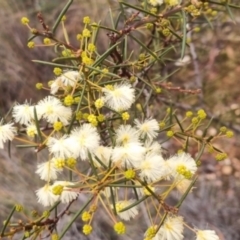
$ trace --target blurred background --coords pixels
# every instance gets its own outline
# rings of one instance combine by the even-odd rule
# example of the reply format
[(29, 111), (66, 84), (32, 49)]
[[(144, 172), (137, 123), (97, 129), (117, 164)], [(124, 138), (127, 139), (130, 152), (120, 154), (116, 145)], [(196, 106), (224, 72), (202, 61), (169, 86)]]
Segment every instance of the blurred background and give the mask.
[[(186, 219), (194, 226), (201, 228), (210, 228), (214, 230), (220, 235), (221, 239), (236, 240), (240, 239), (240, 147), (240, 90), (239, 86), (240, 66), (240, 18), (239, 12), (235, 11), (235, 22), (226, 15), (222, 15), (214, 24), (213, 30), (208, 26), (204, 26), (199, 33), (192, 33), (190, 47), (186, 52), (189, 61), (182, 63), (179, 71), (167, 80), (176, 86), (180, 86), (184, 88), (201, 88), (203, 92), (199, 95), (173, 95), (173, 101), (178, 111), (195, 110), (203, 107), (213, 121), (209, 134), (214, 134), (221, 126), (225, 126), (234, 131), (234, 138), (217, 141), (217, 147), (228, 153), (228, 158), (224, 161), (217, 164), (214, 158), (210, 154), (204, 153), (202, 160), (202, 165), (199, 169), (199, 180), (195, 190), (188, 197), (181, 210)], [(40, 48), (28, 49), (26, 45), (30, 33), (27, 28), (20, 23), (21, 17), (25, 16), (30, 19), (30, 25), (40, 29), (41, 26), (36, 17), (37, 13), (41, 11), (46, 23), (51, 26), (67, 1), (28, 0), (10, 1), (0, 1), (0, 14), (1, 18), (0, 33), (1, 46), (0, 51), (0, 115), (4, 115), (14, 102), (22, 103), (27, 99), (36, 102), (45, 94), (42, 90), (36, 94), (35, 86), (36, 82), (47, 82), (53, 78), (52, 67), (36, 64), (30, 60), (36, 59), (50, 61), (55, 54), (51, 48)], [(39, 157), (30, 151), (17, 150), (13, 147), (10, 159), (7, 150), (0, 150), (0, 223), (7, 217), (13, 204), (18, 203), (28, 206), (29, 210), (42, 208), (36, 202), (35, 192), (37, 186), (42, 186), (37, 176), (33, 174)], [(66, 24), (72, 44), (77, 44), (75, 35), (82, 30), (82, 17), (89, 15), (94, 22), (108, 23), (108, 11), (110, 7), (115, 11), (119, 8), (116, 1), (74, 0), (67, 14)], [(110, 227), (107, 218), (100, 215), (96, 222), (97, 230), (94, 235), (87, 238), (81, 235), (81, 228), (82, 224), (79, 220), (65, 239), (88, 239), (117, 239)], [(107, 31), (101, 31), (98, 46), (103, 52), (108, 46)], [(140, 239), (138, 226), (131, 225), (131, 234), (122, 239)], [(163, 73), (180, 67), (175, 63), (170, 61), (168, 65), (159, 70)], [(172, 53), (171, 58), (177, 59), (181, 57), (176, 53)], [(173, 195), (169, 202), (174, 203), (177, 196)], [(178, 147), (171, 143), (173, 154)], [(60, 29), (57, 33), (59, 38), (63, 37)], [(163, 102), (168, 102), (168, 98), (162, 98)]]

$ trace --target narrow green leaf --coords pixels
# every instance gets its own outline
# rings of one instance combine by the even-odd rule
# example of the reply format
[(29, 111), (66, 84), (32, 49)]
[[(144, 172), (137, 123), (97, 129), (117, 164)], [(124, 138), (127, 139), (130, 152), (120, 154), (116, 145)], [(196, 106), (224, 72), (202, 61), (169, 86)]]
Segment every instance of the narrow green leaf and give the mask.
[(32, 35), (28, 38), (27, 42), (33, 41), (32, 40), (36, 37), (38, 36), (36, 35)]
[(180, 139), (184, 141), (185, 141), (185, 136), (184, 138), (181, 134), (181, 132), (177, 132), (179, 133), (175, 133), (175, 137), (176, 136)]
[(183, 22), (182, 25), (183, 31), (182, 35), (183, 33), (182, 42), (181, 54), (181, 58), (182, 60), (185, 54), (186, 42), (187, 34), (187, 30), (186, 28), (187, 24), (186, 15), (184, 10), (182, 10), (182, 18)]
[(134, 5), (132, 5), (128, 3), (123, 1), (119, 1), (119, 3), (126, 6), (132, 8), (130, 9), (135, 9), (136, 10), (147, 14), (148, 15), (154, 16), (155, 17), (159, 17), (157, 15), (149, 11), (146, 11), (145, 9), (138, 7)]
[(195, 159), (196, 162), (199, 160), (202, 155), (206, 145), (207, 144), (203, 143), (201, 148), (198, 154)]
[[(104, 72), (102, 70), (95, 67), (89, 66), (87, 66), (85, 67), (93, 71), (91, 71), (91, 72), (95, 71), (101, 73), (102, 73)], [(108, 76), (114, 77), (119, 79), (123, 79), (121, 78), (117, 75), (113, 73), (109, 72), (108, 73), (104, 73), (104, 74)], [(106, 85), (106, 83), (103, 84)]]
[(159, 61), (159, 59), (157, 55), (153, 52), (143, 43), (138, 39), (136, 38), (131, 34), (129, 34), (130, 37), (140, 45), (142, 46), (142, 48), (146, 50), (150, 55), (154, 57), (155, 60)]
[(123, 54), (123, 61), (127, 60), (128, 48), (128, 37), (129, 36), (125, 35), (123, 43), (124, 45), (125, 46), (121, 49), (123, 49), (122, 56)]
[(58, 26), (62, 18), (67, 11), (71, 4), (72, 4), (73, 0), (69, 0), (65, 6), (62, 10), (53, 26), (52, 31), (53, 35), (55, 33), (56, 29)]
[[(116, 19), (115, 26), (114, 24), (114, 29), (117, 29), (118, 27), (118, 25), (121, 19), (122, 13), (123, 12), (119, 12), (119, 13)], [(120, 6), (122, 6), (121, 4)], [(123, 9), (123, 11), (124, 11), (124, 10)]]
[(107, 167), (97, 156), (97, 155), (94, 156), (95, 158), (103, 168), (107, 169)]
[(189, 142), (189, 138), (188, 136), (185, 144), (185, 149), (184, 149), (186, 153), (188, 150)]
[(143, 197), (137, 201), (129, 205), (125, 208), (120, 210), (119, 212), (123, 212), (128, 210), (135, 206), (137, 206), (142, 202), (146, 200), (149, 196), (145, 196)]
[(203, 132), (203, 135), (201, 136), (205, 137), (210, 126), (213, 120), (213, 116), (208, 123), (208, 124), (205, 128)]
[(147, 183), (138, 178), (137, 180), (141, 183), (141, 185), (145, 187), (149, 193), (152, 193), (150, 194), (158, 200), (159, 200), (159, 198), (156, 193), (152, 191), (152, 190), (147, 184)]
[(114, 196), (113, 189), (114, 188), (110, 187), (110, 191), (111, 199), (113, 207), (114, 215), (118, 216), (117, 215), (117, 212), (115, 199)]
[(208, 141), (208, 143), (215, 137), (213, 136), (209, 136), (206, 140), (207, 143)]
[(169, 78), (169, 77), (173, 75), (181, 69), (182, 68), (179, 68), (175, 70), (169, 74), (165, 76), (164, 77), (160, 82), (162, 82)]
[(168, 212), (165, 212), (162, 218), (161, 217), (161, 221), (156, 230), (157, 233), (163, 224), (168, 214)]
[[(152, 85), (148, 82), (147, 78), (146, 81), (144, 78), (138, 77), (138, 79), (142, 82), (146, 84), (144, 85), (150, 86), (148, 87), (152, 88)], [(144, 87), (142, 90), (146, 89), (145, 88), (147, 86), (144, 86)], [(141, 90), (141, 95), (142, 95), (142, 91)], [(136, 99), (138, 99), (137, 97)]]
[(141, 98), (143, 92), (146, 86), (146, 84), (143, 80), (144, 83), (140, 90), (136, 96), (135, 100), (136, 99), (135, 101), (137, 102), (139, 98)]
[(226, 4), (226, 8), (228, 12), (230, 17), (234, 23), (236, 23), (234, 15), (231, 9), (228, 4)]
[(171, 106), (168, 108), (170, 108), (169, 117), (169, 123), (172, 124), (173, 111), (172, 104), (171, 102)]
[[(95, 31), (93, 38), (93, 40), (92, 40), (94, 44), (96, 44), (98, 37), (99, 32), (99, 28), (97, 28), (93, 31)], [(101, 21), (100, 22), (99, 20), (98, 25), (100, 25)]]
[[(108, 133), (110, 137), (111, 143), (114, 147), (115, 144), (114, 139), (114, 133), (112, 128), (111, 127), (111, 121), (109, 120), (110, 121), (105, 120), (105, 125), (106, 123)], [(112, 167), (111, 166), (112, 161), (109, 161), (109, 165), (108, 168)]]
[(166, 127), (161, 129), (159, 132), (160, 133), (170, 129), (174, 126), (175, 126), (174, 122), (173, 124), (169, 125)]
[[(124, 179), (123, 180), (114, 182), (115, 183), (108, 184), (107, 186), (115, 187), (128, 188), (142, 188), (142, 186), (138, 185), (140, 186), (130, 185), (126, 185), (126, 182), (128, 180)], [(121, 183), (125, 183), (125, 184), (121, 184)]]
[(67, 134), (71, 134), (70, 133), (73, 126), (74, 121), (75, 123), (76, 118), (76, 114), (74, 114), (74, 116), (72, 118), (67, 130)]
[(173, 29), (168, 28), (173, 35), (181, 41), (182, 41), (182, 37), (172, 30)]
[(109, 10), (110, 20), (112, 26), (115, 30), (115, 26), (113, 17), (111, 7)]
[(119, 187), (124, 188), (133, 188), (133, 186), (131, 185), (126, 185), (126, 183), (128, 180), (124, 178), (124, 179), (117, 180), (114, 182), (107, 185), (109, 187), (116, 187), (116, 188), (118, 187), (121, 188)]
[(173, 114), (173, 115), (175, 118), (182, 132), (184, 132), (184, 130), (177, 116), (175, 115), (177, 114)]
[(75, 66), (67, 65), (60, 64), (49, 62), (38, 60), (32, 60), (32, 62), (39, 63), (39, 64), (43, 64), (57, 67), (66, 68), (75, 70), (79, 70), (79, 68)]
[(28, 144), (29, 145), (16, 145), (17, 148), (30, 148), (37, 147), (37, 144), (33, 145), (32, 143), (32, 145)]
[(55, 58), (51, 61), (54, 62), (60, 62), (64, 61), (73, 60), (79, 59), (79, 57), (57, 57), (59, 58)]
[(195, 183), (196, 183), (197, 177), (191, 182), (191, 183), (184, 194), (182, 196), (178, 203), (174, 206), (177, 208), (179, 208), (180, 207), (187, 196)]
[(60, 49), (60, 43), (59, 45), (58, 43), (54, 45), (54, 54), (55, 52), (58, 56), (59, 52), (63, 49)]
[(11, 157), (11, 141), (8, 141), (8, 155), (10, 159)]
[(203, 15), (211, 29), (214, 29), (212, 24), (211, 21), (210, 22), (208, 18), (205, 14)]
[(96, 24), (91, 24), (91, 26), (99, 28), (110, 31), (110, 32), (114, 32), (118, 34), (119, 34), (119, 31), (116, 30), (108, 27)]
[(174, 49), (174, 46), (171, 46), (165, 49), (164, 50), (158, 57), (159, 58), (161, 58), (171, 50)]
[(80, 210), (76, 213), (75, 214), (73, 218), (71, 220), (66, 226), (65, 228), (61, 233), (59, 237), (59, 240), (63, 238), (66, 233), (71, 226), (79, 216), (87, 207), (92, 200), (93, 200), (94, 196), (91, 196), (86, 202)]
[(34, 107), (34, 119), (37, 131), (37, 134), (40, 139), (41, 142), (43, 142), (43, 139), (39, 125), (39, 123), (37, 113), (35, 105)]
[(132, 65), (132, 63), (125, 63), (121, 64), (112, 66), (109, 66), (109, 69), (121, 68), (126, 67), (131, 67)]
[(119, 45), (121, 42), (119, 42), (121, 41), (117, 42), (113, 45), (103, 54), (96, 60), (92, 66), (93, 68), (96, 67), (101, 64), (103, 60), (107, 58), (115, 47)]
[(11, 211), (7, 219), (4, 223), (3, 227), (1, 231), (0, 237), (4, 237), (4, 233), (6, 229), (9, 222), (10, 222), (11, 218), (16, 210), (16, 206), (14, 206)]
[(224, 152), (216, 147), (212, 146), (214, 150), (220, 153), (222, 153)]
[[(133, 181), (131, 181), (132, 185), (133, 187), (134, 185), (133, 190), (133, 191), (135, 195), (137, 202), (139, 199), (139, 198), (136, 188), (135, 182)], [(141, 185), (141, 187), (142, 187), (142, 186)]]
[[(84, 85), (82, 90), (80, 98), (76, 111), (76, 113), (79, 112), (81, 104), (82, 104), (82, 102), (85, 91), (87, 83), (87, 81), (84, 81)], [(71, 130), (71, 128), (69, 128), (69, 133)]]

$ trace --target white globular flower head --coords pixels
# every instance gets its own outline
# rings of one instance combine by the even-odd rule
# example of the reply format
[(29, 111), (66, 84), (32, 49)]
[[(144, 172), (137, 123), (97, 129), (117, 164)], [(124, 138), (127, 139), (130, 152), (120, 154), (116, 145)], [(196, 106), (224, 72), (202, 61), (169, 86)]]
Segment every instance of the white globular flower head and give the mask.
[(107, 106), (112, 109), (116, 111), (124, 111), (129, 109), (134, 102), (135, 100), (135, 92), (131, 85), (127, 83), (123, 83), (121, 84), (116, 84), (112, 86), (107, 86), (103, 88), (104, 97), (104, 101)]
[(196, 233), (196, 240), (218, 240), (220, 239), (217, 235), (215, 231), (211, 230), (197, 230)]
[(96, 150), (99, 145), (100, 141), (100, 137), (97, 131), (97, 127), (94, 127), (90, 124), (85, 123), (80, 127), (73, 129), (70, 136), (67, 141), (70, 148), (72, 152), (74, 157), (79, 157), (83, 160), (86, 160), (88, 157), (88, 153), (92, 154)]
[(148, 3), (154, 7), (159, 6), (157, 5), (162, 5), (163, 4), (163, 0), (148, 0)]
[(37, 201), (45, 207), (52, 206), (59, 200), (59, 196), (53, 194), (51, 189), (52, 189), (50, 185), (48, 184), (45, 185), (45, 186), (37, 190), (36, 193), (38, 199), (39, 200)]
[(13, 123), (2, 124), (3, 120), (1, 120), (0, 123), (0, 149), (3, 149), (3, 145), (7, 140), (12, 141), (14, 137), (16, 134), (16, 130), (14, 126), (13, 127)]
[(197, 166), (195, 160), (188, 154), (183, 152), (174, 156), (167, 160), (167, 164), (170, 169), (171, 173), (172, 171), (171, 175), (175, 178), (179, 176), (183, 176), (188, 179), (190, 179), (195, 173), (197, 169)]
[(57, 158), (61, 158), (65, 159), (71, 157), (72, 157), (72, 152), (68, 142), (68, 137), (65, 135), (60, 138), (49, 137), (47, 143), (48, 148), (50, 153), (55, 157)]
[[(13, 107), (13, 110), (12, 115), (14, 119), (15, 122), (18, 123), (26, 125), (30, 124), (34, 119), (34, 106), (32, 106), (28, 103), (27, 102), (23, 104), (22, 105), (18, 104)], [(41, 114), (39, 113), (38, 108), (39, 107), (35, 106), (38, 119), (42, 118), (41, 117)]]
[(138, 143), (139, 141), (139, 135), (136, 129), (129, 125), (120, 125), (118, 129), (116, 131), (116, 141), (117, 145), (122, 146), (123, 146), (130, 143)]
[(37, 169), (36, 172), (40, 177), (40, 179), (47, 181), (53, 180), (57, 179), (58, 173), (62, 171), (61, 170), (56, 168), (54, 163), (54, 159), (52, 159), (50, 160), (37, 165)]
[(59, 88), (61, 88), (63, 89), (69, 86), (72, 87), (74, 87), (80, 79), (81, 80), (82, 80), (82, 76), (80, 75), (78, 71), (76, 71), (70, 70), (65, 72), (60, 76), (58, 77), (52, 82), (51, 87), (51, 94), (54, 94), (58, 92)]
[(146, 150), (147, 153), (160, 154), (162, 153), (162, 148), (160, 144), (156, 141), (154, 141), (146, 140), (144, 143), (144, 148), (145, 146)]
[(164, 163), (165, 161), (161, 155), (151, 154), (153, 153), (150, 153), (146, 154), (145, 158), (141, 163), (139, 168), (140, 170), (140, 176), (142, 179), (146, 179), (148, 181), (155, 181), (155, 180), (163, 178), (163, 177), (165, 173), (163, 170), (164, 168)]
[(54, 95), (55, 94), (57, 93), (59, 89), (64, 87), (62, 82), (60, 78), (58, 78), (53, 81), (52, 82), (50, 88), (50, 93)]
[(95, 150), (92, 157), (94, 162), (95, 166), (100, 167), (102, 167), (102, 164), (105, 164), (103, 165), (108, 166), (111, 159), (112, 152), (112, 148), (103, 146), (98, 146)]
[(77, 80), (82, 80), (82, 77), (78, 71), (69, 70), (71, 71), (69, 71), (64, 72), (61, 76), (57, 77), (60, 78), (64, 86), (73, 86), (71, 87), (75, 86), (75, 84), (79, 81)]
[(183, 236), (184, 224), (183, 217), (179, 216), (168, 216), (165, 220), (163, 224), (157, 233), (157, 237), (162, 240), (181, 240), (185, 237)]
[(64, 181), (55, 181), (53, 185), (50, 187), (54, 188), (55, 186), (59, 186), (59, 185), (63, 187), (63, 190), (60, 196), (60, 199), (62, 203), (67, 203), (65, 204), (69, 203), (74, 200), (78, 197), (78, 193), (71, 188), (71, 186), (72, 186), (76, 185), (72, 182)]
[(112, 161), (115, 163), (121, 163), (119, 164), (123, 167), (133, 167), (137, 168), (140, 166), (141, 162), (144, 158), (145, 150), (146, 152), (145, 148), (138, 143), (130, 143), (120, 147), (115, 147), (113, 150), (112, 157)]
[[(123, 210), (134, 203), (134, 200), (130, 199), (128, 200), (120, 201), (116, 202), (116, 207), (115, 205), (117, 213), (120, 218), (126, 221), (129, 221), (130, 219), (135, 217), (138, 213), (138, 211), (137, 206), (134, 206), (127, 210), (121, 212), (121, 210)], [(113, 209), (113, 206), (112, 207)]]
[(148, 138), (146, 139), (152, 140), (157, 137), (159, 129), (159, 125), (156, 119), (148, 119), (141, 123), (138, 119), (135, 119), (134, 123), (136, 124), (136, 128), (137, 128), (139, 132), (141, 137), (144, 138)]
[(72, 111), (71, 108), (63, 106), (63, 105), (59, 99), (52, 96), (47, 96), (47, 97), (40, 101), (37, 106), (41, 115), (46, 119), (46, 121), (52, 124), (53, 124), (58, 121), (61, 121), (64, 125), (68, 125), (72, 115)]

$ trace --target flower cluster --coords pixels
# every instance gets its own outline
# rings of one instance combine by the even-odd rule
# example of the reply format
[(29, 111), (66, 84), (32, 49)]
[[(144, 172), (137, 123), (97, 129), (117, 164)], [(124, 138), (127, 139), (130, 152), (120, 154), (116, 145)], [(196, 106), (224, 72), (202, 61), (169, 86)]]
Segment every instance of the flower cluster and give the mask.
[[(163, 157), (162, 148), (158, 141), (160, 128), (158, 121), (153, 118), (133, 119), (132, 124), (116, 122), (111, 128), (111, 135), (106, 128), (94, 126), (85, 120), (77, 121), (72, 125), (74, 113), (74, 106), (65, 106), (59, 97), (49, 95), (33, 106), (27, 102), (22, 105), (18, 104), (13, 107), (13, 117), (16, 123), (21, 125), (21, 130), (25, 128), (29, 138), (32, 139), (32, 134), (28, 134), (31, 126), (33, 134), (43, 139), (40, 145), (48, 149), (49, 160), (38, 164), (36, 172), (42, 180), (46, 182), (36, 193), (38, 201), (45, 207), (52, 206), (60, 201), (65, 204), (69, 204), (78, 198), (79, 194), (95, 195), (99, 196), (93, 203), (106, 204), (109, 208), (111, 217), (115, 221), (114, 230), (120, 234), (125, 232), (125, 224), (117, 219), (128, 221), (136, 217), (140, 213), (137, 204), (139, 198), (147, 201), (151, 199), (160, 203), (164, 197), (164, 191), (168, 192), (175, 188), (182, 194), (186, 193), (191, 187), (192, 180), (197, 170), (197, 163), (188, 153), (182, 152), (168, 158)], [(101, 92), (105, 108), (109, 110), (108, 114), (110, 118), (122, 111), (129, 111), (134, 103), (135, 95), (132, 86), (128, 82), (104, 87)], [(166, 239), (170, 236), (174, 239), (183, 239), (183, 218), (172, 213), (165, 220), (163, 226), (154, 221), (145, 234), (145, 239)], [(78, 82), (79, 72), (65, 72), (54, 81), (60, 81), (63, 86), (70, 86), (73, 82), (65, 76), (71, 76), (75, 86)], [(1, 126), (2, 141), (12, 140), (16, 132), (12, 123)], [(85, 212), (83, 218), (86, 223), (83, 230), (84, 234), (90, 234), (92, 230), (91, 221), (96, 211), (90, 211)], [(74, 182), (67, 180), (58, 180), (66, 170), (74, 170), (78, 177)], [(92, 175), (86, 175), (81, 169), (77, 168), (77, 161), (81, 161), (93, 171)], [(196, 231), (198, 239), (209, 233), (207, 231)], [(59, 131), (55, 129), (56, 123), (62, 123), (63, 128)], [(48, 129), (39, 128), (45, 121), (48, 125)], [(104, 138), (100, 131), (100, 130), (104, 133)]]
[[(35, 172), (44, 183), (36, 189), (36, 199), (43, 207), (50, 208), (39, 221), (41, 227), (50, 224), (50, 219), (42, 220), (49, 217), (51, 211), (60, 203), (65, 204), (68, 210), (81, 194), (89, 199), (74, 217), (72, 223), (80, 214), (84, 224), (82, 232), (88, 236), (93, 230), (92, 222), (99, 207), (105, 209), (116, 233), (123, 234), (127, 231), (126, 222), (138, 218), (141, 212), (140, 203), (147, 208), (146, 215), (149, 225), (142, 237), (146, 240), (184, 240), (184, 227), (188, 225), (178, 213), (178, 208), (186, 197), (193, 189), (199, 158), (202, 153), (200, 145), (218, 153), (216, 157), (219, 161), (228, 156), (211, 145), (212, 138), (204, 139), (206, 128), (202, 138), (195, 133), (207, 117), (207, 113), (202, 108), (195, 114), (189, 110), (184, 117), (180, 116), (171, 108), (163, 109), (165, 117), (161, 118), (151, 110), (158, 96), (172, 89), (180, 92), (185, 90), (162, 84), (159, 80), (159, 68), (155, 66), (164, 56), (165, 48), (150, 49), (155, 43), (155, 32), (158, 32), (156, 39), (160, 36), (168, 39), (165, 44), (182, 42), (182, 39), (175, 36), (182, 36), (180, 24), (188, 20), (192, 16), (197, 17), (206, 6), (195, 1), (181, 7), (181, 0), (149, 0), (140, 2), (144, 8), (142, 14), (132, 15), (126, 22), (125, 29), (112, 31), (108, 36), (111, 43), (108, 50), (101, 55), (96, 43), (96, 37), (101, 26), (95, 23), (87, 15), (83, 20), (83, 29), (76, 36), (80, 47), (75, 47), (70, 43), (64, 23), (67, 17), (61, 15), (55, 25), (61, 23), (66, 41), (60, 41), (54, 36), (54, 32), (42, 31), (30, 27), (28, 18), (22, 18), (22, 23), (27, 26), (35, 37), (43, 37), (43, 46), (48, 47), (56, 45), (61, 49), (59, 61), (64, 61), (64, 64), (52, 63), (55, 76), (48, 84), (37, 83), (36, 88), (47, 91), (48, 95), (36, 103), (27, 102), (15, 105), (12, 110), (12, 122), (7, 123), (3, 117), (0, 122), (0, 148), (3, 149), (5, 143), (14, 139), (27, 143), (26, 147), (34, 147), (36, 153), (46, 151), (46, 159), (37, 165)], [(139, 28), (143, 31), (151, 29), (153, 37), (146, 48), (141, 44), (137, 61), (130, 61), (133, 53), (128, 53), (127, 34)], [(195, 233), (197, 240), (215, 240), (219, 239), (214, 231), (189, 228)], [(176, 155), (161, 143), (170, 139), (177, 140), (181, 149)], [(199, 143), (199, 155), (197, 160), (186, 151), (192, 139)], [(167, 204), (167, 199), (172, 191), (178, 191), (179, 202), (175, 208)], [(218, 136), (232, 137), (234, 132), (222, 127)], [(181, 19), (174, 35), (175, 21), (171, 20), (184, 13), (190, 15)], [(56, 223), (67, 211), (64, 211), (48, 229), (56, 229)], [(30, 231), (25, 234), (30, 236), (37, 227), (29, 227)], [(38, 46), (31, 40), (27, 47), (32, 48)], [(146, 16), (142, 17), (148, 10), (151, 17), (149, 21)], [(124, 51), (119, 51), (119, 46), (124, 46)], [(186, 64), (175, 62), (178, 67)], [(45, 26), (43, 17), (40, 22)], [(64, 65), (67, 60), (71, 65)], [(137, 23), (131, 27), (132, 22)]]

